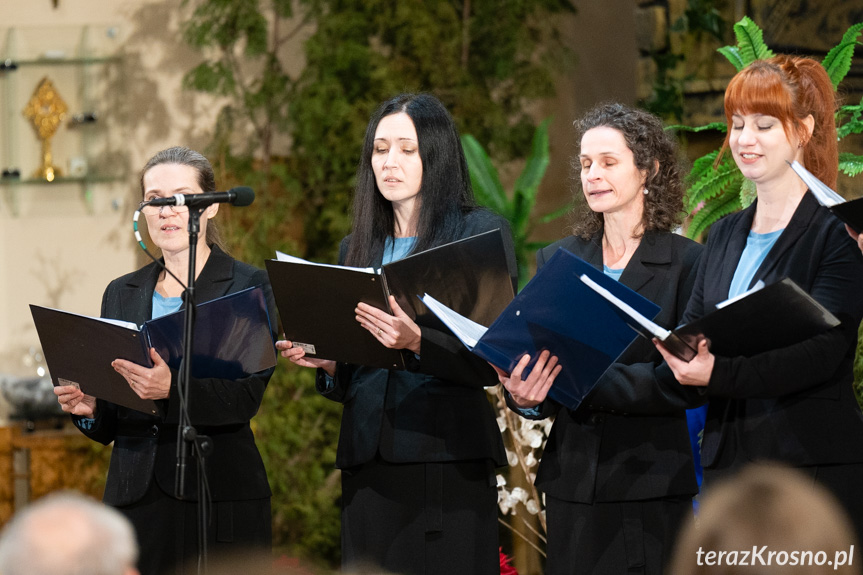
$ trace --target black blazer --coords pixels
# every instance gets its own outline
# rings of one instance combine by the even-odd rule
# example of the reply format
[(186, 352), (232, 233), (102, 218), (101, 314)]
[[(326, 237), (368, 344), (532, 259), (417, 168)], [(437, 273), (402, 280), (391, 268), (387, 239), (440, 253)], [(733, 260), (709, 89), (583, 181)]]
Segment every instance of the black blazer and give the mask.
[[(264, 466), (256, 446), (249, 422), (257, 412), (273, 368), (240, 380), (192, 379), (189, 388), (190, 418), (198, 432), (212, 438), (214, 449), (206, 461), (207, 475), (213, 501), (221, 501), (265, 498), (271, 495)], [(179, 417), (179, 404), (176, 385), (177, 373), (173, 372), (169, 399), (159, 400), (165, 416), (152, 416), (99, 400), (94, 424), (89, 428), (81, 417), (73, 417), (77, 427), (89, 437), (104, 444), (114, 442), (103, 501), (114, 506), (128, 505), (141, 499), (154, 479), (165, 493), (173, 495), (176, 464), (177, 428)], [(264, 286), (272, 330), (275, 317), (275, 305), (266, 272), (233, 259), (214, 245), (212, 251), (196, 282), (196, 298), (201, 303), (254, 286)], [(161, 268), (154, 263), (112, 281), (104, 292), (101, 317), (130, 321), (140, 325), (151, 318), (153, 293)], [(185, 490), (191, 500), (197, 497), (195, 460), (190, 456)]]
[[(863, 313), (863, 256), (848, 236), (843, 225), (807, 191), (791, 219), (753, 278), (768, 284), (788, 276), (842, 321), (840, 326), (801, 343), (749, 357), (717, 357), (706, 391), (710, 402), (702, 448), (702, 462), (705, 467), (719, 469), (741, 465), (750, 460), (767, 459), (780, 460), (793, 465), (809, 465), (863, 462), (863, 418), (852, 391), (852, 365), (857, 332)], [(728, 296), (730, 284), (747, 239), (757, 203), (723, 219), (712, 226), (691, 299), (683, 319), (687, 322), (703, 315)]]
[[(453, 335), (422, 327), (421, 356), (407, 371), (386, 370), (342, 363), (338, 363), (333, 388), (328, 390), (323, 370), (318, 370), (316, 387), (323, 396), (344, 404), (336, 461), (337, 467), (344, 469), (371, 461), (378, 454), (386, 461), (396, 463), (490, 459), (500, 466), (507, 462), (499, 429), (484, 387), (498, 384), (496, 373), (487, 363), (471, 353)], [(510, 229), (506, 220), (484, 209), (478, 209), (466, 214), (459, 239), (498, 228), (502, 229), (510, 273), (515, 288), (517, 271)], [(344, 261), (347, 245), (347, 238), (341, 243), (340, 262)], [(372, 265), (377, 268), (381, 265), (381, 256)]]
[[(675, 386), (667, 397), (654, 382), (656, 366), (662, 363), (662, 357), (648, 339), (638, 337), (603, 375), (578, 409), (572, 412), (551, 400), (541, 403), (539, 419), (557, 414), (534, 482), (542, 491), (559, 499), (583, 503), (640, 500), (669, 496), (691, 496), (697, 492), (692, 453), (684, 409), (690, 399)], [(693, 285), (702, 246), (677, 234), (647, 232), (623, 272), (619, 281), (662, 307), (655, 322), (666, 327), (675, 327), (682, 316)], [(589, 240), (569, 236), (539, 251), (536, 258), (539, 268), (561, 246), (601, 270), (603, 265), (600, 233)], [(517, 413), (524, 413), (510, 403)]]

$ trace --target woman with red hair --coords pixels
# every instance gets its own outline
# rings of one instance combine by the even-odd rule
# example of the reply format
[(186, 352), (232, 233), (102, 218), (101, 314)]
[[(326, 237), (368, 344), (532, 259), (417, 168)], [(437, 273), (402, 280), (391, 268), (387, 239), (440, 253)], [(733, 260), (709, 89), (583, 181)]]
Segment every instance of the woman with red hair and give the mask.
[(697, 356), (687, 364), (657, 345), (679, 384), (700, 390), (709, 405), (701, 453), (706, 490), (717, 477), (732, 472), (753, 460), (780, 460), (801, 470), (833, 492), (846, 507), (863, 534), (863, 415), (852, 394), (852, 366), (857, 330), (863, 316), (863, 301), (859, 291), (863, 281), (863, 255), (849, 239), (843, 224), (818, 203), (788, 164), (796, 159), (829, 186), (835, 187), (838, 168), (834, 89), (822, 65), (808, 58), (778, 56), (751, 64), (732, 79), (725, 94), (725, 110), (729, 128), (725, 144), (744, 176), (754, 182), (758, 197), (751, 206), (720, 221), (712, 226), (683, 322), (703, 316), (720, 302), (750, 289), (761, 279), (766, 285), (788, 276), (843, 322), (840, 326), (803, 341), (752, 356), (725, 357), (712, 354), (708, 341), (700, 341)]

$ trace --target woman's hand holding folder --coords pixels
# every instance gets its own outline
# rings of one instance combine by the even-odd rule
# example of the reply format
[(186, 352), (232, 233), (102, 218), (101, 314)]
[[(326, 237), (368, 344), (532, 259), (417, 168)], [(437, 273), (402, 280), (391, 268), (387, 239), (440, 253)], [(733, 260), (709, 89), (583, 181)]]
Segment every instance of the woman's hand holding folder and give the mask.
[(304, 348), (298, 346), (294, 346), (292, 342), (288, 340), (278, 340), (275, 345), (276, 349), (279, 350), (281, 356), (286, 358), (296, 365), (303, 367), (320, 368), (324, 370), (331, 377), (335, 375), (336, 365), (336, 361), (306, 357), (306, 353)]
[(96, 413), (96, 398), (83, 393), (78, 385), (69, 385), (57, 386), (52, 389), (58, 398), (62, 411), (70, 414), (93, 419)]
[(393, 315), (365, 303), (359, 303), (355, 311), (357, 321), (366, 329), (384, 346), (393, 349), (407, 349), (419, 355), (421, 343), (421, 331), (419, 327), (402, 309), (398, 304), (394, 296), (389, 295), (389, 305)]
[(697, 354), (688, 362), (681, 359), (666, 349), (658, 339), (654, 338), (653, 343), (661, 354), (679, 383), (683, 385), (707, 387), (714, 367), (715, 357), (709, 350), (709, 340), (701, 339), (697, 345)]
[(555, 379), (562, 369), (558, 362), (557, 356), (552, 356), (549, 351), (544, 350), (539, 355), (535, 364), (527, 378), (521, 379), (524, 371), (530, 363), (531, 355), (524, 354), (509, 375), (494, 365), (492, 366), (498, 374), (499, 381), (511, 395), (514, 402), (518, 407), (526, 409), (533, 408), (544, 401)]

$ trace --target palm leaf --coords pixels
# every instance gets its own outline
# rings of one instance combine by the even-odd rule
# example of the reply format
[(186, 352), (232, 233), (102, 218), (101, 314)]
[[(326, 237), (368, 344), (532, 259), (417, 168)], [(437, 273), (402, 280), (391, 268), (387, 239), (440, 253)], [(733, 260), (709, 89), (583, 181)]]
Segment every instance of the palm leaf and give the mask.
[(692, 239), (696, 239), (702, 235), (710, 226), (721, 218), (740, 209), (741, 207), (738, 193), (734, 192), (728, 194), (720, 200), (705, 206), (695, 214), (686, 231), (686, 236)]
[(691, 184), (686, 196), (686, 207), (690, 212), (697, 208), (702, 202), (707, 203), (722, 196), (731, 188), (739, 189), (739, 186), (742, 182), (742, 175), (733, 160), (726, 154), (718, 167), (714, 169), (713, 166), (718, 150), (696, 160), (690, 178)]
[(850, 69), (855, 47), (858, 43), (857, 40), (863, 29), (863, 22), (851, 26), (846, 32), (840, 43), (829, 51), (822, 62), (823, 66), (827, 72), (832, 82), (834, 90), (838, 88), (839, 83), (843, 80)]
[(727, 132), (727, 124), (724, 122), (713, 122), (706, 125), (695, 127), (677, 124), (669, 125), (664, 128), (667, 130), (682, 131), (695, 133), (710, 130), (715, 130), (723, 132)]
[(543, 224), (545, 224), (555, 220), (567, 214), (573, 209), (574, 205), (572, 202), (570, 202), (547, 214), (539, 218), (539, 221)]
[(740, 53), (740, 50), (735, 46), (725, 46), (716, 50), (727, 58), (726, 59), (739, 71), (746, 67), (746, 65)]
[(854, 177), (863, 172), (863, 156), (852, 154), (854, 153), (841, 153), (839, 156), (839, 169), (848, 176)]
[(772, 57), (774, 54), (763, 41), (763, 31), (749, 18), (745, 16), (739, 21), (733, 27), (738, 43), (737, 47), (744, 66), (747, 66), (753, 62), (760, 59), (766, 59)]
[(527, 159), (525, 167), (515, 182), (512, 205), (512, 214), (511, 222), (517, 235), (528, 232), (531, 212), (535, 204), (537, 191), (549, 164), (548, 127), (552, 118), (547, 118), (536, 129), (532, 140), (531, 153)]
[(498, 173), (492, 164), (488, 156), (480, 144), (473, 136), (467, 134), (460, 137), (468, 165), (472, 187), (479, 203), (490, 208), (501, 215), (507, 215), (509, 211), (509, 203), (499, 179)]
[(850, 134), (854, 134), (863, 133), (863, 98), (859, 104), (842, 106), (836, 113), (837, 123), (847, 116), (848, 120), (837, 128), (838, 136), (840, 139)]

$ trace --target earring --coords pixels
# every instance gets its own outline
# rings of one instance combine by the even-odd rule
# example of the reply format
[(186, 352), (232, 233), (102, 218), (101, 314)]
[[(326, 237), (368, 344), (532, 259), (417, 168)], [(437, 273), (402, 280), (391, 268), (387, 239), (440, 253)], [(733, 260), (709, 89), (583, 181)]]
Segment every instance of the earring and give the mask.
[(643, 190), (643, 194), (646, 195), (650, 194), (649, 193), (649, 190), (645, 187)]

